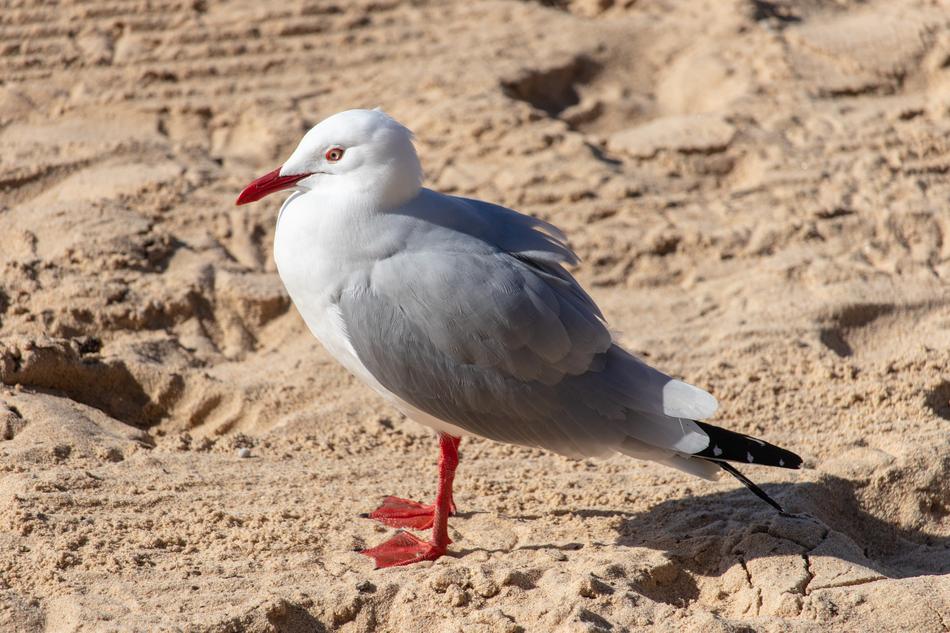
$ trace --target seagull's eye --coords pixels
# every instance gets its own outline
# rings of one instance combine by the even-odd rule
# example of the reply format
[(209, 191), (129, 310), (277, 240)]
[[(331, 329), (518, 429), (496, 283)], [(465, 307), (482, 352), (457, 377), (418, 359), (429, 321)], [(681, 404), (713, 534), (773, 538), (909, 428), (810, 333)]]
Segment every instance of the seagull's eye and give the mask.
[(330, 149), (326, 152), (325, 157), (328, 162), (337, 162), (343, 157), (344, 153), (344, 148), (335, 147)]

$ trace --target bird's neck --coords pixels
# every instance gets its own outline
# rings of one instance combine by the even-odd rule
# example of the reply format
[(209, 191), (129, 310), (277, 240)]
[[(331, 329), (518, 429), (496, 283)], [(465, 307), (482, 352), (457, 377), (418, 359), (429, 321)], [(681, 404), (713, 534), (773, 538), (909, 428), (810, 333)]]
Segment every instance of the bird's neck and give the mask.
[(398, 208), (417, 196), (420, 192), (423, 178), (422, 168), (416, 153), (411, 147), (401, 154), (393, 157), (388, 163), (383, 165), (379, 175), (379, 179), (375, 186), (379, 196), (378, 201), (378, 209), (385, 210)]
[(309, 260), (304, 268), (338, 268), (342, 266), (360, 266), (393, 249), (391, 242), (400, 238), (399, 232), (389, 230), (389, 211), (395, 211), (418, 196), (421, 188), (386, 191), (376, 187), (364, 191), (323, 189), (314, 190), (294, 196), (286, 202), (280, 212), (275, 238), (275, 252), (278, 256), (291, 257), (296, 261)]

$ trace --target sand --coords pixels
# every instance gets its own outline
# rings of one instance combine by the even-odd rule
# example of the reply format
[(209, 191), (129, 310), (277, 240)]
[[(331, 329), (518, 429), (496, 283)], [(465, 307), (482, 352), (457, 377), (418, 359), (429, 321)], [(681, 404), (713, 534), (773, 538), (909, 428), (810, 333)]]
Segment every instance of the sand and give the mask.
[[(67, 3), (5, 2), (0, 13), (0, 578), (0, 631), (612, 631), (948, 631), (950, 610), (950, 10), (939, 1), (596, 0), (499, 2), (105, 0)], [(451, 520), (452, 554), (432, 564), (378, 571), (354, 550), (381, 542), (392, 531), (359, 518), (388, 493), (425, 500), (434, 493), (437, 444), (432, 433), (397, 414), (339, 368), (309, 335), (276, 276), (270, 248), (280, 195), (241, 209), (232, 203), (243, 184), (280, 164), (309, 125), (342, 108), (381, 106), (414, 129), (430, 187), (504, 203), (561, 225), (584, 261), (577, 271), (627, 346), (664, 370), (710, 390), (722, 404), (715, 422), (787, 446), (806, 457), (804, 471), (745, 470), (799, 517), (783, 519), (733, 481), (707, 482), (632, 459), (574, 461), (537, 451), (465, 439), (455, 494), (462, 514)]]

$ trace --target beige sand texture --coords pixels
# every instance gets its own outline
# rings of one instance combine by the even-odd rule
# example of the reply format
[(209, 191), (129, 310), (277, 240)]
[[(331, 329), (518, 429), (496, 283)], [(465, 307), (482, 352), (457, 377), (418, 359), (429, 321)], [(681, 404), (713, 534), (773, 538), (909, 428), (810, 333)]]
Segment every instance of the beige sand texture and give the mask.
[[(0, 631), (249, 631), (543, 631), (948, 631), (950, 613), (950, 4), (926, 0), (805, 0), (318, 1), (116, 0), (49, 2), (4, 0), (0, 19)], [(414, 129), (430, 187), (511, 205), (564, 227), (584, 263), (577, 271), (627, 346), (661, 368), (713, 392), (722, 404), (715, 422), (792, 448), (807, 458), (803, 472), (746, 467), (746, 472), (801, 518), (782, 518), (729, 478), (712, 483), (630, 459), (574, 461), (537, 451), (465, 439), (455, 495), (462, 513), (450, 522), (451, 555), (433, 563), (379, 571), (354, 550), (378, 543), (393, 531), (359, 518), (388, 493), (425, 500), (434, 493), (437, 444), (432, 433), (397, 414), (338, 367), (310, 336), (281, 286), (270, 254), (279, 195), (240, 209), (232, 204), (243, 184), (280, 164), (309, 125), (342, 108), (381, 106)]]

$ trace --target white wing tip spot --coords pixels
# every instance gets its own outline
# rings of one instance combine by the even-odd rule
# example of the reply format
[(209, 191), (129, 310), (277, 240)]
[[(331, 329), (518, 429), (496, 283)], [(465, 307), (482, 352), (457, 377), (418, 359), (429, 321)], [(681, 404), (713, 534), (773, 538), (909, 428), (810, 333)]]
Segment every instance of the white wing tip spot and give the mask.
[(723, 452), (721, 448), (717, 445), (713, 447), (713, 454), (718, 457), (718, 456), (722, 455)]
[(780, 459), (779, 462), (779, 466), (784, 466), (785, 464), (784, 460), (782, 459)]
[(751, 463), (754, 461), (753, 455), (749, 452), (747, 452), (747, 460), (750, 464)]

